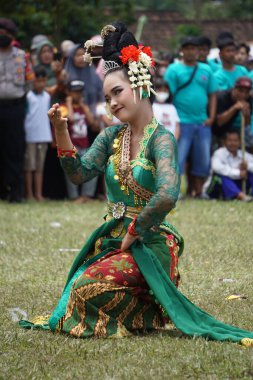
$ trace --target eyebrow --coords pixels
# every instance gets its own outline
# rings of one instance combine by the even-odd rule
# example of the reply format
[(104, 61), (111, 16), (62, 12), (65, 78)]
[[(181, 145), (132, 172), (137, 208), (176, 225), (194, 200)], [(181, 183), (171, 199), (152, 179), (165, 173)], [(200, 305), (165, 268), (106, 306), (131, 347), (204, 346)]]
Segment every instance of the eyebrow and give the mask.
[(120, 85), (117, 85), (111, 89), (111, 92), (121, 87)]
[(120, 85), (117, 85), (113, 87), (109, 92), (110, 93), (118, 89), (118, 88), (122, 88), (121, 87)]

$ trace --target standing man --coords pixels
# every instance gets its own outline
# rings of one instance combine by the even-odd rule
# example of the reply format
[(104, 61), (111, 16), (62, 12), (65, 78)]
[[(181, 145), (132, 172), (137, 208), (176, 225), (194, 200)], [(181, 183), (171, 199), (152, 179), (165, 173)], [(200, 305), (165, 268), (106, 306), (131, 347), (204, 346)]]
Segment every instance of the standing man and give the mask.
[(17, 32), (17, 28), (12, 20), (4, 18), (0, 18), (0, 139), (1, 143), (0, 156), (0, 198), (7, 199), (11, 202), (21, 202), (23, 195), (23, 166), (25, 146), (24, 121), (25, 111), (25, 98), (26, 86), (29, 81), (33, 80), (33, 74), (29, 60), (25, 52), (14, 46), (12, 44)]
[(191, 150), (191, 174), (193, 178), (193, 188), (196, 196), (200, 196), (202, 191), (203, 184), (205, 179), (209, 174), (210, 160), (211, 132), (211, 127), (215, 119), (216, 109), (216, 95), (217, 87), (214, 75), (208, 64), (197, 62), (198, 54), (198, 42), (196, 38), (188, 37), (182, 41), (181, 47), (183, 58), (182, 62), (171, 64), (167, 69), (164, 76), (165, 81), (167, 82), (173, 97), (173, 102), (178, 112), (181, 123), (181, 129), (178, 147), (180, 173), (183, 174), (185, 169), (185, 163)]
[(209, 37), (204, 36), (202, 36), (198, 38), (198, 61), (209, 65), (213, 72), (217, 71), (220, 67), (221, 65), (220, 61), (217, 59), (209, 59), (208, 57), (211, 49), (212, 43), (212, 42)]
[(229, 38), (224, 38), (219, 40), (218, 41), (218, 47), (220, 50), (220, 58), (222, 62), (222, 66), (215, 72), (215, 76), (219, 86), (219, 90), (227, 90), (232, 88), (239, 77), (248, 76), (248, 70), (243, 66), (239, 65), (235, 65), (235, 59), (237, 52), (237, 48), (235, 43), (233, 39)]
[(250, 46), (247, 44), (243, 42), (238, 46), (238, 50), (236, 55), (235, 60), (238, 65), (241, 65), (247, 68), (248, 61), (250, 56)]

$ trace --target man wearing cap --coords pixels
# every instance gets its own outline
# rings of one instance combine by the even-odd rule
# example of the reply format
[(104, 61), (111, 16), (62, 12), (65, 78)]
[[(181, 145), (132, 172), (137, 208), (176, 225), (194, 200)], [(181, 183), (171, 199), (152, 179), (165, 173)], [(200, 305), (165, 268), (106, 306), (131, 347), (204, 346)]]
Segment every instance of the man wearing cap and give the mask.
[(222, 66), (215, 72), (215, 76), (218, 83), (219, 89), (220, 91), (229, 89), (233, 87), (237, 78), (244, 76), (248, 76), (248, 70), (243, 66), (239, 65), (235, 65), (235, 59), (237, 51), (236, 45), (233, 39), (228, 37), (224, 37), (224, 38), (217, 40), (218, 46), (220, 50), (220, 58), (222, 62)]
[(0, 18), (0, 139), (1, 143), (0, 156), (0, 197), (4, 199), (8, 198), (10, 202), (21, 202), (23, 193), (23, 165), (25, 145), (24, 125), (26, 85), (33, 80), (33, 73), (29, 59), (25, 52), (12, 45), (12, 42), (16, 36), (17, 30), (16, 26), (12, 20), (4, 18)]
[(187, 37), (182, 41), (181, 48), (183, 56), (183, 61), (181, 62), (170, 64), (165, 73), (164, 78), (169, 87), (173, 97), (173, 102), (178, 112), (181, 123), (181, 131), (178, 146), (180, 173), (184, 173), (186, 160), (191, 150), (191, 173), (193, 177), (193, 187), (197, 196), (201, 194), (205, 177), (208, 176), (210, 163), (211, 127), (215, 118), (216, 110), (216, 95), (217, 87), (212, 70), (205, 63), (197, 62), (198, 54), (198, 42), (196, 38), (192, 37)]
[(252, 86), (252, 82), (250, 78), (244, 76), (237, 79), (233, 88), (229, 90), (218, 92), (217, 109), (217, 116), (216, 121), (213, 127), (213, 134), (220, 138), (228, 131), (235, 130), (240, 133), (241, 123), (241, 115), (243, 115), (245, 119), (245, 124), (246, 126), (250, 125), (251, 121), (252, 104), (251, 102), (250, 93)]

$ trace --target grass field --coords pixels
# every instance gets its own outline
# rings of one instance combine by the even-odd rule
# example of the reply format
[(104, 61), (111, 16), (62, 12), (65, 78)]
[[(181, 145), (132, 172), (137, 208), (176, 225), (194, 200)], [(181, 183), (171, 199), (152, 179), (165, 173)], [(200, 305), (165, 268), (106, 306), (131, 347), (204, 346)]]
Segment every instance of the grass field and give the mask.
[[(115, 340), (74, 339), (63, 335), (54, 335), (49, 332), (24, 330), (19, 328), (11, 311), (17, 307), (27, 313), (29, 317), (50, 313), (58, 301), (68, 271), (76, 253), (65, 249), (80, 249), (91, 231), (101, 223), (105, 210), (104, 203), (96, 201), (88, 205), (79, 206), (66, 202), (29, 203), (20, 205), (0, 203), (1, 314), (0, 379), (106, 379), (122, 380), (129, 379), (253, 379), (253, 349), (247, 349), (237, 344), (212, 342), (201, 339), (187, 339), (164, 332)], [(244, 204), (236, 202), (180, 201), (176, 213), (169, 219), (183, 235), (186, 241), (185, 250), (180, 266), (182, 279), (180, 290), (196, 304), (224, 322), (234, 324), (253, 331), (253, 204)], [(237, 293), (248, 298), (239, 300), (225, 300), (227, 296)]]

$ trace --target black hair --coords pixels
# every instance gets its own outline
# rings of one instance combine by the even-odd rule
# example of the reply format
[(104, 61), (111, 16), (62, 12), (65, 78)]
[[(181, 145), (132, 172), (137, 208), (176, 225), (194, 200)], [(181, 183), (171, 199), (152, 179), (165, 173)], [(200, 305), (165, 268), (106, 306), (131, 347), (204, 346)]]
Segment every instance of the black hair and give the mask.
[(42, 65), (38, 65), (34, 67), (34, 74), (36, 78), (45, 78), (47, 77), (47, 73), (45, 67)]
[[(120, 67), (112, 69), (105, 74), (106, 75), (115, 71), (122, 71), (125, 76), (129, 81), (128, 70), (128, 66), (123, 64), (120, 58), (122, 48), (132, 45), (138, 48), (138, 43), (134, 36), (127, 28), (122, 22), (117, 21), (109, 24), (113, 26), (117, 29), (111, 32), (110, 31), (105, 35), (104, 40), (103, 46), (102, 57), (105, 61), (113, 61), (119, 64)], [(151, 93), (149, 98), (152, 105), (154, 100), (155, 96)], [(152, 83), (152, 77), (151, 80)]]
[(200, 36), (198, 39), (198, 44), (201, 46), (206, 46), (210, 49), (212, 45), (212, 43), (211, 39), (205, 36)]
[(246, 48), (245, 49), (248, 56), (250, 52), (250, 46), (243, 42), (244, 43), (240, 43), (238, 47), (238, 49), (242, 48)]
[(109, 32), (105, 35), (104, 40), (102, 54), (102, 58), (106, 61), (113, 61), (117, 63), (120, 67), (113, 68), (108, 71), (105, 76), (109, 73), (116, 71), (122, 70), (124, 74), (128, 79), (127, 66), (123, 65), (121, 59), (119, 58), (121, 54), (121, 49), (130, 45), (134, 45), (134, 46), (138, 47), (138, 44), (133, 34), (128, 31), (125, 25), (121, 22), (113, 22), (109, 24), (113, 26), (117, 29), (115, 31)]
[(219, 33), (216, 39), (216, 43), (218, 47), (220, 41), (225, 39), (229, 39), (234, 40), (234, 37), (232, 33), (227, 31), (223, 31)]
[(127, 30), (126, 26), (121, 22), (114, 22), (109, 25), (115, 26), (116, 30), (107, 34), (104, 39), (103, 50), (102, 56), (105, 61), (114, 61), (121, 65), (123, 65), (119, 57), (121, 53), (122, 48), (132, 45), (136, 46), (138, 49), (138, 43), (134, 36), (131, 32)]
[(240, 137), (240, 133), (239, 131), (234, 129), (229, 129), (231, 130), (226, 131), (223, 136), (224, 136), (224, 140), (226, 140), (228, 136), (232, 134), (236, 134), (239, 139), (242, 137)]
[(217, 44), (217, 46), (221, 51), (224, 47), (225, 48), (229, 46), (234, 46), (237, 50), (237, 48), (236, 44), (234, 40), (230, 38), (223, 38), (225, 39), (220, 39)]

